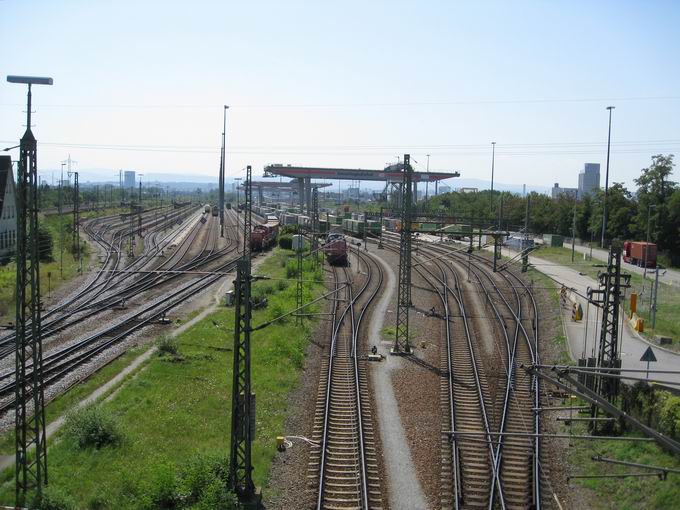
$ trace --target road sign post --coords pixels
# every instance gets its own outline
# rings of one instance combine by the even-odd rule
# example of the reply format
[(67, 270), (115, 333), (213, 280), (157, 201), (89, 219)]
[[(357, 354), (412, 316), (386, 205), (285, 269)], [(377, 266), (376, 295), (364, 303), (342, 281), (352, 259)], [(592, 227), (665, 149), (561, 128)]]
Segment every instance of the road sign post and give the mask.
[(646, 378), (648, 381), (649, 377), (649, 373), (650, 363), (653, 362), (657, 362), (657, 359), (655, 355), (651, 346), (648, 346), (648, 347), (640, 359), (640, 361), (646, 361), (647, 363), (647, 369)]

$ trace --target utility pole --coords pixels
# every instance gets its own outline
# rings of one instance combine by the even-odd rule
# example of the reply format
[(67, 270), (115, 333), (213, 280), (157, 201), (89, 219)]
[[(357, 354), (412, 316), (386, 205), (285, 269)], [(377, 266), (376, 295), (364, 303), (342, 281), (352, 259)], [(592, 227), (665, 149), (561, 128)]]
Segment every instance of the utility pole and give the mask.
[(250, 342), (252, 307), (251, 300), (251, 286), (250, 231), (252, 198), (251, 167), (248, 165), (245, 185), (244, 232), (244, 255), (237, 261), (233, 361), (232, 410), (230, 465), (230, 478), (232, 486), (244, 508), (258, 508), (261, 496), (253, 483), (252, 474), (253, 469), (251, 449), (255, 433), (255, 395), (251, 392), (250, 353)]
[(649, 204), (648, 209), (647, 233), (646, 240), (644, 262), (643, 286), (646, 280), (647, 267), (648, 263), (648, 255), (650, 239), (651, 214), (651, 210), (656, 208), (656, 204)]
[(652, 297), (652, 304), (651, 308), (652, 314), (652, 330), (654, 331), (656, 327), (657, 300), (658, 289), (659, 281), (659, 266), (657, 263), (655, 270), (655, 276), (654, 291)]
[(59, 197), (58, 209), (60, 229), (60, 275), (63, 280), (63, 267), (64, 245), (65, 240), (64, 235), (64, 229), (63, 206), (63, 172), (65, 164), (63, 161), (61, 164), (61, 175), (59, 185), (58, 199)]
[(529, 237), (529, 232), (528, 228), (529, 222), (530, 200), (530, 195), (526, 195), (525, 228), (525, 235), (524, 237), (526, 241), (523, 248), (522, 261), (522, 265), (521, 272), (526, 273), (528, 269)]
[[(295, 248), (296, 254), (297, 269), (296, 280), (296, 307), (299, 311), (303, 304), (303, 284), (302, 280), (303, 264), (303, 251), (302, 231), (298, 222), (297, 228), (298, 244)], [(296, 325), (302, 325), (302, 315), (298, 312), (296, 315)]]
[[(629, 288), (630, 274), (621, 274), (621, 245), (613, 244), (610, 248), (607, 267), (606, 271), (599, 274), (600, 289), (589, 289), (588, 296), (590, 303), (602, 307), (602, 314), (599, 344), (596, 366), (602, 369), (618, 369), (621, 365), (618, 346), (621, 288)], [(618, 379), (596, 378), (595, 385), (595, 391), (611, 401), (618, 393)], [(597, 407), (593, 406), (592, 414), (595, 418), (597, 414)]]
[(318, 193), (318, 189), (315, 185), (312, 190), (312, 245), (311, 247), (314, 254), (313, 259), (316, 267), (319, 261), (318, 254), (318, 245), (319, 223), (319, 214)]
[(43, 488), (48, 482), (44, 400), (44, 391), (41, 325), (41, 306), (39, 276), (39, 260), (38, 207), (37, 142), (31, 130), (32, 98), (31, 85), (52, 85), (52, 78), (7, 76), (8, 82), (28, 84), (26, 130), (20, 142), (20, 159), (18, 168), (16, 201), (17, 210), (16, 283), (15, 378), (15, 506), (24, 507), (30, 505), (29, 496), (34, 492), (39, 502), (42, 497)]
[(495, 149), (496, 141), (491, 142), (492, 146), (492, 154), (491, 177), (491, 191), (490, 189), (491, 197), (491, 217), (493, 218), (494, 214), (493, 207), (494, 197), (493, 192), (494, 194), (494, 182), (495, 160)]
[(571, 258), (571, 262), (574, 263), (575, 257), (575, 244), (576, 222), (576, 201), (574, 204), (573, 214), (572, 231), (572, 243)]
[(69, 169), (68, 173), (69, 177), (73, 174), (74, 178), (73, 215), (73, 231), (72, 235), (73, 251), (75, 259), (80, 260), (81, 253), (80, 252), (79, 223), (80, 225), (80, 209), (79, 176), (78, 172), (72, 172), (70, 169), (71, 160), (69, 155)]
[(412, 181), (412, 168), (410, 164), (410, 154), (404, 154), (403, 177), (401, 189), (401, 222), (400, 243), (399, 276), (395, 342), (391, 354), (412, 354), (409, 336), (409, 311), (411, 304), (411, 246), (412, 242), (411, 233)]
[(612, 106), (606, 108), (609, 112), (608, 136), (607, 149), (606, 169), (605, 186), (605, 190), (603, 200), (603, 216), (601, 240), (601, 247), (605, 249), (605, 243), (607, 223), (608, 218), (607, 209), (608, 188), (609, 176), (610, 154), (611, 132), (611, 128), (612, 110), (616, 107)]
[(226, 115), (228, 106), (224, 104), (223, 115), (223, 128), (222, 137), (221, 156), (220, 167), (219, 182), (218, 201), (220, 213), (219, 212), (220, 228), (220, 236), (224, 238), (224, 215), (225, 201), (224, 196), (225, 178), (226, 156)]

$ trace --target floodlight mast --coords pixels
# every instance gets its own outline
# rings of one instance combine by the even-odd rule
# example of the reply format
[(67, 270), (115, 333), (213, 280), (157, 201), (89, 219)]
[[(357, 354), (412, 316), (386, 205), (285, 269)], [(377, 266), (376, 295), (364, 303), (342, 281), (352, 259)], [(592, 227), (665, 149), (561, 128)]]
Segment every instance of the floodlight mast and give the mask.
[(7, 76), (7, 82), (28, 85), (26, 130), (20, 141), (20, 157), (17, 179), (17, 248), (16, 265), (15, 392), (15, 506), (26, 507), (32, 494), (39, 502), (42, 498), (43, 488), (48, 483), (42, 354), (40, 289), (39, 280), (39, 256), (38, 213), (37, 142), (31, 130), (31, 85), (53, 85), (53, 78), (20, 76)]

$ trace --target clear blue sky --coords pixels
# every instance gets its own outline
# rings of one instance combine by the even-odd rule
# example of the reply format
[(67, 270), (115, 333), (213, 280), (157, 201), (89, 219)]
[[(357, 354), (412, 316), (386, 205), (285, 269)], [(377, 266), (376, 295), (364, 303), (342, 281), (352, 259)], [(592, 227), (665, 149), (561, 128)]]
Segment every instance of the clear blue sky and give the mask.
[(607, 104), (615, 105), (612, 139), (611, 180), (631, 183), (655, 152), (680, 152), (680, 4), (676, 2), (310, 2), (38, 1), (0, 0), (0, 115), (0, 140), (7, 145), (22, 135), (24, 88), (5, 82), (4, 74), (52, 75), (55, 86), (35, 88), (35, 126), (41, 170), (56, 169), (69, 152), (82, 169), (108, 169), (103, 176), (125, 169), (192, 175), (217, 175), (223, 104), (229, 104), (227, 173), (235, 177), (247, 163), (259, 171), (267, 163), (379, 168), (408, 151), (423, 169), (429, 152), (431, 170), (459, 170), (463, 177), (489, 179), (491, 140), (497, 141), (497, 180), (519, 184), (576, 186), (577, 173), (585, 162), (606, 162)]

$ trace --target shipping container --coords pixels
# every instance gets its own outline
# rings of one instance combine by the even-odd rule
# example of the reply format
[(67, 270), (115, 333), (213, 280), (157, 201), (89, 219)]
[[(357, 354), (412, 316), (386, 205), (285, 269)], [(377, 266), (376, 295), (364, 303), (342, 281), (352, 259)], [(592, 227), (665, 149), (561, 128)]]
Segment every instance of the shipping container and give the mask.
[(654, 268), (656, 267), (657, 252), (657, 245), (653, 243), (630, 241), (626, 241), (624, 244), (624, 251), (623, 255), (624, 261), (641, 267)]
[(543, 237), (544, 245), (548, 247), (562, 247), (564, 243), (564, 236), (553, 234), (544, 234)]

